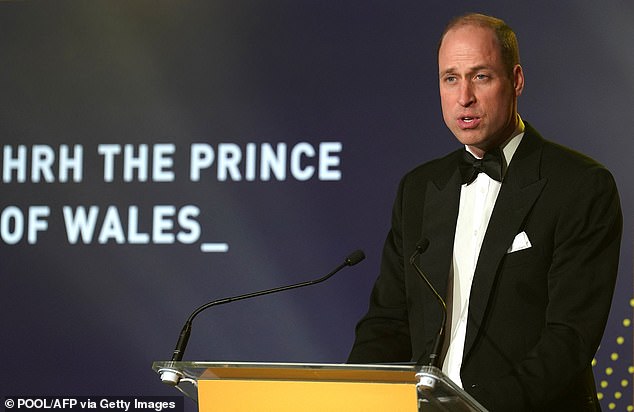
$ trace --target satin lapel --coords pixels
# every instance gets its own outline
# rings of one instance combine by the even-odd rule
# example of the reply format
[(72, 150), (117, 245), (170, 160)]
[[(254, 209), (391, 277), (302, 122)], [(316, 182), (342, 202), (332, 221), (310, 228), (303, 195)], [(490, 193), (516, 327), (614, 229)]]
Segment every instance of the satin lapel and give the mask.
[(532, 129), (528, 129), (516, 153), (506, 175), (496, 202), (481, 249), (471, 290), (469, 308), (469, 318), (464, 353), (464, 358), (467, 357), (477, 337), (479, 328), (484, 319), (491, 291), (495, 281), (501, 261), (516, 235), (522, 231), (523, 224), (527, 216), (546, 183), (546, 179), (540, 179), (539, 170), (541, 154), (541, 139)]
[[(429, 247), (421, 257), (421, 266), (438, 292), (444, 297), (446, 293), (447, 284), (452, 257), (455, 229), (458, 212), (460, 195), (460, 176), (456, 163), (455, 167), (451, 167), (447, 169), (455, 171), (443, 179), (427, 183), (421, 235), (429, 240)], [(433, 305), (438, 304), (433, 301)]]

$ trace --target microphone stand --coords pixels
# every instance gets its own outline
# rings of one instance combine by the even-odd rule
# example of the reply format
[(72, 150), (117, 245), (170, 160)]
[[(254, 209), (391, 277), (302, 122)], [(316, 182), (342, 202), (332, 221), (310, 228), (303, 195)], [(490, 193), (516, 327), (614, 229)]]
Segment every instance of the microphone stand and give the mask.
[(445, 336), (445, 326), (447, 319), (447, 309), (445, 301), (440, 295), (420, 268), (416, 263), (416, 259), (420, 255), (425, 252), (429, 245), (429, 240), (424, 238), (416, 244), (416, 249), (410, 258), (409, 262), (419, 275), (424, 281), (439, 303), (441, 309), (442, 317), (439, 329), (432, 347), (432, 351), (429, 356), (429, 364), (421, 367), (422, 361), (420, 358), (416, 364), (420, 369), (416, 376), (418, 382), (416, 386), (418, 390), (433, 389), (442, 374), (440, 367), (440, 354)]
[[(308, 286), (323, 282), (331, 277), (345, 267), (355, 265), (365, 259), (364, 251), (358, 250), (349, 255), (343, 262), (328, 274), (318, 279), (298, 283), (240, 295), (212, 301), (202, 305), (193, 311), (185, 323), (181, 331), (172, 356), (170, 364), (181, 361), (191, 333), (193, 320), (201, 312), (211, 307), (251, 298)], [(159, 371), (162, 382), (175, 387), (183, 377), (182, 373), (173, 368), (164, 368)]]

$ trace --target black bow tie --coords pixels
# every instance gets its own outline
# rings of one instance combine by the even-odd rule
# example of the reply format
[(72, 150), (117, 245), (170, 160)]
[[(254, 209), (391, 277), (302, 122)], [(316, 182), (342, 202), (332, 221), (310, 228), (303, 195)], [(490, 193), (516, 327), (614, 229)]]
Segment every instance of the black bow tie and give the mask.
[(463, 158), (460, 163), (459, 167), (462, 178), (462, 183), (467, 185), (471, 183), (476, 179), (478, 174), (482, 172), (486, 173), (489, 177), (499, 182), (502, 182), (502, 163), (501, 152), (499, 148), (486, 152), (482, 159), (478, 159), (466, 150), (463, 153)]

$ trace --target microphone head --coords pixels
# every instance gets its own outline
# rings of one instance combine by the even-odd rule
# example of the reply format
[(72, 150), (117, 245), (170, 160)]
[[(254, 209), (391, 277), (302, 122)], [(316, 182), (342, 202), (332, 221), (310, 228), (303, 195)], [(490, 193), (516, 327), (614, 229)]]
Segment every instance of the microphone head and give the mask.
[(363, 251), (361, 250), (357, 250), (353, 252), (345, 259), (345, 264), (349, 266), (351, 266), (355, 265), (365, 259), (365, 255)]
[(428, 239), (426, 238), (422, 238), (416, 245), (416, 251), (421, 254), (425, 252), (429, 246), (430, 243)]

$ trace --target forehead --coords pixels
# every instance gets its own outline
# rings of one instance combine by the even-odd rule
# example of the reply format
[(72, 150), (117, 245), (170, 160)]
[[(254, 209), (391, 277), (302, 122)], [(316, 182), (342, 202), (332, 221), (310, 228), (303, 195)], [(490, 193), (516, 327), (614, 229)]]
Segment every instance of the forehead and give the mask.
[(501, 64), (501, 48), (493, 30), (489, 28), (472, 25), (464, 25), (453, 28), (446, 33), (442, 40), (438, 55), (439, 66), (453, 65), (459, 62), (493, 65)]

